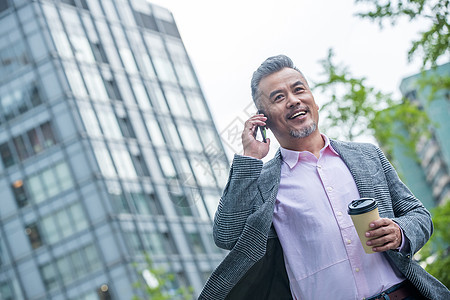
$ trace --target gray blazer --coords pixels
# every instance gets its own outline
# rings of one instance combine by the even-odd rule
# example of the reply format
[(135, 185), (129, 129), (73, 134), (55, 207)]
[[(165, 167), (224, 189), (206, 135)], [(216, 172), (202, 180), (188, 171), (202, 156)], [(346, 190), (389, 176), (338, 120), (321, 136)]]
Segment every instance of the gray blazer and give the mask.
[[(227, 294), (240, 295), (234, 288), (239, 286), (239, 282), (255, 269), (255, 265), (266, 258), (274, 248), (270, 242), (277, 239), (272, 224), (274, 206), (280, 180), (281, 164), (281, 155), (279, 150), (274, 158), (264, 165), (261, 160), (235, 155), (227, 183), (215, 216), (213, 232), (216, 245), (230, 251), (223, 261), (211, 275), (198, 298), (215, 300), (228, 298)], [(372, 197), (378, 201), (380, 216), (392, 219), (401, 227), (410, 244), (410, 252), (404, 253), (390, 250), (384, 253), (424, 296), (430, 299), (450, 299), (450, 292), (445, 286), (427, 272), (413, 259), (413, 255), (427, 242), (433, 230), (430, 214), (419, 201), (400, 180), (396, 172), (379, 148), (371, 144), (354, 143), (331, 140), (331, 144), (349, 168), (354, 179), (361, 197)], [(283, 274), (279, 273), (271, 279), (271, 287), (274, 280), (287, 280), (283, 264)], [(267, 299), (288, 299), (288, 297), (263, 296)], [(271, 266), (278, 266), (283, 263), (282, 254), (280, 260)], [(267, 287), (267, 282), (260, 282), (260, 288)], [(233, 297), (233, 299), (251, 299), (251, 297)], [(254, 285), (253, 290), (258, 291), (259, 287)], [(260, 268), (256, 272), (262, 272)]]

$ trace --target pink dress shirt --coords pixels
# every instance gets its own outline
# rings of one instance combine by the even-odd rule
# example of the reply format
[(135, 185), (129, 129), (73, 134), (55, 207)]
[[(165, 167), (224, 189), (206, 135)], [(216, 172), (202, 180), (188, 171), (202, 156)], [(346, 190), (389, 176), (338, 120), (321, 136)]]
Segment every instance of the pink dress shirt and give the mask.
[(323, 135), (325, 146), (321, 149), (319, 160), (310, 152), (298, 152), (281, 148), (282, 159), (281, 180), (274, 210), (273, 223), (282, 246), (293, 299), (362, 299), (375, 295), (404, 280), (403, 276), (381, 253), (367, 254), (364, 251), (350, 217), (347, 213), (347, 206), (349, 202), (360, 197), (354, 180), (349, 170), (338, 154), (331, 146), (327, 137)]

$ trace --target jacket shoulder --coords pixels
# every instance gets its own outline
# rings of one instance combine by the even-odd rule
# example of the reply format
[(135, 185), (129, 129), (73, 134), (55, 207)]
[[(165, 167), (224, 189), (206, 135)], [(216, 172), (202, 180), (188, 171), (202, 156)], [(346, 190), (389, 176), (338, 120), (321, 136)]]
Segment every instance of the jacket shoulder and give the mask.
[(369, 151), (378, 151), (379, 147), (371, 143), (363, 142), (358, 142), (342, 141), (330, 139), (330, 143), (333, 148), (337, 151), (339, 152), (339, 150), (344, 151), (348, 149), (356, 150)]

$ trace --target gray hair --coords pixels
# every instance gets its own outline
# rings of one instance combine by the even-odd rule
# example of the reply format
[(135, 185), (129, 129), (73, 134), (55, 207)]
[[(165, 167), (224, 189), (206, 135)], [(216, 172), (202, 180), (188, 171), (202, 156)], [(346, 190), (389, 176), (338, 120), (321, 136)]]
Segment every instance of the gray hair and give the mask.
[(273, 56), (266, 59), (258, 68), (253, 74), (251, 81), (251, 88), (252, 98), (257, 108), (260, 109), (262, 108), (259, 106), (259, 99), (260, 93), (259, 88), (259, 84), (262, 79), (285, 68), (289, 68), (293, 69), (297, 71), (304, 77), (301, 71), (296, 67), (291, 59), (285, 55), (276, 55), (278, 56)]

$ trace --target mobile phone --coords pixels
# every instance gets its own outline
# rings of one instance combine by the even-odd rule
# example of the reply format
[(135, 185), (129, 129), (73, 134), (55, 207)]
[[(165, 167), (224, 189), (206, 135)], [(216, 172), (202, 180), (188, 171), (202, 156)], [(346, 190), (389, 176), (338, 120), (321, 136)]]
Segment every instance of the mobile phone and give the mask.
[(266, 136), (266, 128), (261, 126), (260, 126), (259, 127), (264, 144), (265, 143), (267, 143)]
[[(258, 126), (262, 137), (264, 143), (267, 143), (266, 137), (267, 139), (266, 127), (260, 126)], [(264, 114), (263, 112), (258, 110), (258, 114)]]

